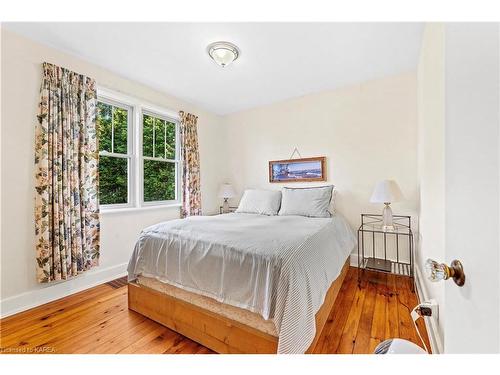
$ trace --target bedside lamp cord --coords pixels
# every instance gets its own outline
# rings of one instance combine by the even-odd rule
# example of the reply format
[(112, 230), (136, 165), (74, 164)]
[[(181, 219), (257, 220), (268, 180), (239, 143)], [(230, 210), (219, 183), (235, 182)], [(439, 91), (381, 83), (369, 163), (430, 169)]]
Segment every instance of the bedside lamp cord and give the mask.
[(419, 329), (416, 323), (416, 322), (420, 317), (424, 318), (419, 314), (420, 305), (418, 305), (412, 310), (411, 314), (412, 320), (418, 335), (423, 345), (426, 352), (429, 353), (429, 351), (422, 337)]

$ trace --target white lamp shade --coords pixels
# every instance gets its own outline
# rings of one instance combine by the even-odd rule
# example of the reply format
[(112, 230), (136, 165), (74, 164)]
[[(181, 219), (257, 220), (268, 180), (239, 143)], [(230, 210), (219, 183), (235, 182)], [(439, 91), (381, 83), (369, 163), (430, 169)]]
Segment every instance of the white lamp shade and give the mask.
[(396, 181), (392, 180), (382, 180), (384, 181), (379, 181), (376, 185), (370, 200), (370, 202), (375, 203), (390, 203), (399, 201), (403, 199), (402, 193)]
[(232, 198), (236, 195), (234, 190), (231, 184), (222, 184), (220, 187), (219, 192), (218, 194), (219, 198)]

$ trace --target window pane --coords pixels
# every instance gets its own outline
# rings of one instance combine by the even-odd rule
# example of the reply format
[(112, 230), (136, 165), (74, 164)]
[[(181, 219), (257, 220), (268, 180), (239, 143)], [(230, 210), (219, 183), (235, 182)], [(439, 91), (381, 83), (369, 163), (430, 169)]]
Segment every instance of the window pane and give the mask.
[(175, 123), (172, 123), (167, 121), (166, 124), (166, 158), (169, 159), (175, 159), (175, 155), (176, 145), (175, 146), (176, 138), (176, 127)]
[(143, 155), (145, 156), (152, 157), (153, 155), (153, 134), (154, 118), (150, 116), (144, 114), (143, 119)]
[(150, 160), (144, 160), (144, 201), (146, 202), (166, 200), (175, 200), (175, 163)]
[(117, 107), (114, 107), (113, 115), (114, 127), (114, 152), (117, 153), (127, 154), (127, 137), (128, 111), (125, 109)]
[(111, 144), (112, 136), (112, 106), (98, 101), (98, 107), (97, 124), (99, 144), (99, 151), (106, 151), (111, 152), (112, 150)]
[(127, 195), (128, 165), (128, 159), (106, 156), (100, 156), (99, 163), (99, 200), (100, 204), (112, 204), (127, 203), (128, 201)]
[(161, 158), (165, 158), (165, 121), (157, 118), (155, 118), (155, 157)]

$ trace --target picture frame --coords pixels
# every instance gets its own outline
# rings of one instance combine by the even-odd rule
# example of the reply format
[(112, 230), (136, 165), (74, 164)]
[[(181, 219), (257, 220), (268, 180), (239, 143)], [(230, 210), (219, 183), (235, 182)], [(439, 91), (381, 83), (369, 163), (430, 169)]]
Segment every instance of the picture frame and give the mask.
[(274, 183), (303, 182), (326, 181), (326, 157), (315, 157), (295, 159), (290, 159), (269, 161), (269, 182)]

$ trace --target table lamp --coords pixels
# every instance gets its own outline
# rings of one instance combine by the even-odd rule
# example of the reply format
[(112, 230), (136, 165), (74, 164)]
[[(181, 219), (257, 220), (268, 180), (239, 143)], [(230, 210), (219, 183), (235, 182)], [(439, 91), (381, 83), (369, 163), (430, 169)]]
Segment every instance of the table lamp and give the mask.
[(403, 196), (399, 187), (397, 183), (393, 180), (382, 180), (384, 181), (379, 181), (376, 185), (370, 200), (371, 203), (384, 203), (385, 205), (382, 215), (382, 231), (394, 231), (393, 219), (393, 215), (390, 207), (390, 203), (399, 201), (403, 199)]
[(223, 213), (228, 213), (229, 211), (229, 207), (228, 198), (232, 198), (236, 195), (234, 190), (231, 184), (225, 183), (220, 186), (220, 187), (218, 195), (219, 197), (224, 199), (223, 206)]

